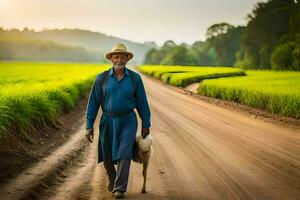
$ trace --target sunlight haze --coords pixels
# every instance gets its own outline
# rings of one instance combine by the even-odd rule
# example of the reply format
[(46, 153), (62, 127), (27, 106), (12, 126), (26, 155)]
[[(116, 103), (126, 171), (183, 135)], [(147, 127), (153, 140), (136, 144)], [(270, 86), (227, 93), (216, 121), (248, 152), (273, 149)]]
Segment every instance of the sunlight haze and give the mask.
[(203, 1), (197, 0), (173, 1), (169, 0), (143, 0), (145, 1), (129, 0), (125, 1), (117, 0), (106, 1), (100, 0), (91, 0), (87, 1), (79, 0), (74, 1), (68, 0), (42, 0), (0, 0), (0, 24), (4, 29), (15, 28), (21, 29), (25, 27), (33, 28), (35, 30), (41, 30), (44, 28), (78, 28), (101, 32), (105, 34), (127, 39), (138, 42), (153, 41), (160, 45), (165, 41), (169, 39), (173, 40), (177, 43), (185, 42), (190, 44), (197, 40), (205, 40), (205, 33), (207, 28), (211, 25), (216, 23), (225, 22), (235, 25), (246, 25), (246, 14), (250, 13), (257, 0), (228, 0), (224, 1), (218, 0)]

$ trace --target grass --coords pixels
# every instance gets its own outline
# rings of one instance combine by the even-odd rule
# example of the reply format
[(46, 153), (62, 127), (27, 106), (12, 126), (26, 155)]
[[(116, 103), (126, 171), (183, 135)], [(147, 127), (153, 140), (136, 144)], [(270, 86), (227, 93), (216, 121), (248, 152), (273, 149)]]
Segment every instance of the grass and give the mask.
[(32, 133), (36, 132), (50, 124), (55, 124), (55, 121), (60, 114), (69, 111), (74, 108), (82, 95), (89, 91), (92, 84), (97, 74), (108, 68), (108, 65), (89, 64), (43, 63), (28, 63), (0, 62), (0, 137), (11, 136), (21, 139), (29, 139), (28, 132)]
[(166, 83), (176, 86), (184, 87), (192, 83), (202, 82), (197, 90), (200, 94), (220, 99), (234, 101), (242, 104), (261, 109), (266, 110), (274, 114), (278, 114), (294, 118), (300, 118), (300, 72), (283, 71), (253, 70), (244, 71), (238, 68), (222, 67), (208, 67), (174, 66), (144, 65), (137, 68), (141, 71), (141, 72), (154, 77), (160, 79)]
[(300, 72), (287, 72), (265, 71), (259, 71), (249, 70), (245, 72), (247, 76), (241, 77), (233, 77), (210, 80), (204, 80), (200, 85), (198, 92), (204, 95), (226, 100), (230, 100), (253, 107), (269, 111), (274, 114), (278, 114), (300, 119)]
[(245, 74), (243, 70), (237, 68), (225, 67), (209, 67), (203, 66), (199, 67), (183, 66), (166, 66), (144, 65), (137, 68), (143, 73), (154, 77), (160, 79), (166, 83), (176, 86), (184, 87), (192, 83), (199, 82), (205, 79), (217, 78), (221, 77), (234, 76), (244, 76)]

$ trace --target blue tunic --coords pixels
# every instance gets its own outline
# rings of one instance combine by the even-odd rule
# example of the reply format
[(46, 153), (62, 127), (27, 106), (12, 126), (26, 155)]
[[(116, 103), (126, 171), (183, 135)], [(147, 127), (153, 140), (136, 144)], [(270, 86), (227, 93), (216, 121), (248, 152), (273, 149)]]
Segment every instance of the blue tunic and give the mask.
[[(127, 67), (124, 68), (124, 77), (120, 80), (117, 79), (114, 73), (113, 67), (111, 67), (103, 85), (103, 96), (105, 112), (112, 113), (120, 113), (129, 112), (127, 114), (121, 117), (113, 117), (104, 113), (103, 112), (100, 118), (99, 128), (98, 153), (98, 163), (108, 159), (107, 156), (112, 155), (113, 162), (116, 163), (118, 159), (122, 158), (133, 159), (133, 145), (134, 145), (137, 128), (137, 119), (134, 111), (128, 112), (128, 111), (132, 110), (136, 108), (141, 119), (143, 128), (147, 128), (151, 126), (150, 121), (150, 111), (143, 83), (139, 74), (135, 72), (132, 73), (136, 89), (135, 98), (133, 98), (132, 87), (132, 83)], [(102, 98), (100, 88), (100, 81), (103, 76), (103, 72), (97, 75), (90, 92), (86, 112), (86, 128), (92, 128), (97, 115), (98, 110), (100, 106), (100, 102)]]

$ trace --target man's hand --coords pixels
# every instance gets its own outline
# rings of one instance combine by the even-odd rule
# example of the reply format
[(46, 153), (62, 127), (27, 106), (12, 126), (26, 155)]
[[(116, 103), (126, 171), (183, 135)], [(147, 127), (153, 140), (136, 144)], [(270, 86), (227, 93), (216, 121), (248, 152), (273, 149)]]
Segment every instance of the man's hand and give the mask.
[(144, 139), (148, 134), (149, 136), (150, 132), (149, 128), (142, 128), (142, 130), (141, 134), (143, 138)]
[(92, 143), (93, 143), (94, 137), (94, 130), (92, 129), (87, 129), (86, 131), (86, 135), (85, 135), (88, 141)]

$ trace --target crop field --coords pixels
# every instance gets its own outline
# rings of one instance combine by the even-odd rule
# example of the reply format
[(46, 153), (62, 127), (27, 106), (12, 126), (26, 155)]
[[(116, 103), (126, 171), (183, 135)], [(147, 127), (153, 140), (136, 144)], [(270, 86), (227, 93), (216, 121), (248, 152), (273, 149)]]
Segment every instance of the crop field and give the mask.
[(166, 83), (177, 86), (185, 87), (189, 84), (194, 83), (201, 82), (197, 92), (200, 94), (220, 99), (233, 101), (253, 107), (265, 110), (275, 114), (279, 114), (295, 118), (300, 118), (300, 72), (279, 71), (255, 70), (242, 70), (237, 68), (221, 67), (202, 67), (180, 66), (153, 66), (147, 65), (139, 67), (139, 70), (143, 73), (160, 79)]
[(198, 89), (198, 93), (205, 95), (226, 100), (230, 100), (254, 107), (270, 111), (270, 112), (296, 118), (300, 118), (300, 72), (287, 72), (265, 71), (260, 71), (248, 70), (246, 72), (247, 76), (241, 77), (237, 77), (223, 78), (211, 80), (204, 80), (200, 85)]
[(184, 87), (192, 83), (199, 82), (205, 79), (217, 78), (221, 77), (234, 76), (244, 76), (245, 74), (243, 70), (237, 68), (225, 67), (202, 67), (180, 66), (165, 66), (146, 65), (138, 67), (138, 68), (142, 73), (158, 78), (167, 83), (175, 86), (179, 86)]
[(96, 75), (103, 70), (107, 69), (108, 65), (88, 64), (77, 64), (37, 63), (23, 63), (1, 62), (0, 65), (0, 137), (13, 135), (17, 137), (26, 138), (26, 132), (35, 131), (40, 127), (45, 126), (50, 123), (54, 123), (54, 121), (60, 113), (69, 111), (74, 107), (81, 96), (90, 90), (91, 85), (95, 79)]

